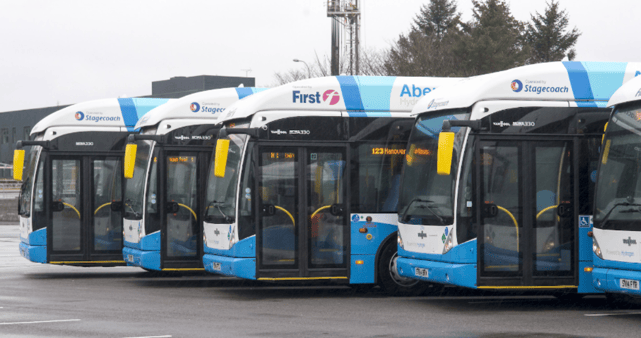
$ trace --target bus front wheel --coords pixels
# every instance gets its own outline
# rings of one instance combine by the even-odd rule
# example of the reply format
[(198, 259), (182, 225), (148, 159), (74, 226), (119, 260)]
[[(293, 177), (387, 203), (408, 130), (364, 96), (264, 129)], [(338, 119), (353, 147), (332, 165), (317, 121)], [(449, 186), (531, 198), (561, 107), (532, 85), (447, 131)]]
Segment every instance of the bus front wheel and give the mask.
[(390, 295), (399, 296), (414, 296), (422, 294), (428, 287), (428, 284), (420, 281), (407, 278), (399, 275), (396, 268), (397, 248), (396, 241), (389, 241), (381, 251), (378, 263), (378, 278), (380, 286)]

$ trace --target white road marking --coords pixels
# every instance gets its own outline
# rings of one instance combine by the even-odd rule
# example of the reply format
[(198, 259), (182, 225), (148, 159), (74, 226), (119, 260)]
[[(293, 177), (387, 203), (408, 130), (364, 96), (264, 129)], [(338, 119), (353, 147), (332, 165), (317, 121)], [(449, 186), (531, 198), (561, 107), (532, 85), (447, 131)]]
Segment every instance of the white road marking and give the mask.
[(80, 319), (67, 319), (65, 320), (53, 320), (41, 321), (21, 322), (16, 322), (0, 323), (0, 325), (8, 325), (25, 324), (29, 324), (48, 323), (67, 322), (71, 322), (80, 321)]
[(135, 337), (124, 337), (127, 338), (170, 338), (173, 336), (169, 335), (165, 335), (161, 336), (151, 336)]
[(622, 315), (641, 315), (641, 312), (619, 312), (615, 313), (611, 313), (595, 314), (584, 314), (584, 316), (593, 317), (615, 316)]

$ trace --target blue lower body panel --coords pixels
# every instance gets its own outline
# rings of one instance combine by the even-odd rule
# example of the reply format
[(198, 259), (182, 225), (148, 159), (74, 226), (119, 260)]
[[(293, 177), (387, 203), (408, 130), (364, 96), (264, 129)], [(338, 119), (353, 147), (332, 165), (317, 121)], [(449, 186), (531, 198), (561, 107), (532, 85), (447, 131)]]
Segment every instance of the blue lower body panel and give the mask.
[(206, 271), (213, 273), (242, 278), (256, 280), (256, 258), (240, 258), (209, 254), (205, 254), (203, 257), (203, 264)]
[(29, 245), (23, 242), (22, 241), (19, 245), (20, 254), (25, 258), (33, 262), (40, 263), (47, 263), (47, 246), (41, 246)]
[(135, 266), (151, 270), (161, 271), (160, 256), (160, 251), (145, 251), (128, 247), (124, 247), (122, 253), (123, 251), (123, 258), (128, 266)]
[(376, 279), (375, 273), (376, 269), (375, 270), (376, 259), (375, 255), (352, 255), (351, 259), (350, 274), (350, 284), (360, 284), (375, 283)]
[(592, 273), (592, 282), (596, 289), (602, 291), (612, 293), (623, 293), (637, 296), (641, 296), (641, 290), (622, 289), (620, 285), (620, 280), (623, 279), (635, 280), (641, 283), (641, 271), (627, 270), (612, 269), (595, 267)]
[[(476, 264), (455, 264), (444, 262), (440, 262), (414, 259), (399, 257), (397, 260), (398, 273), (402, 276), (409, 278), (438, 283), (456, 285), (471, 288), (476, 288), (476, 282), (477, 268)], [(427, 269), (428, 273), (428, 277), (416, 276), (415, 272), (415, 268), (420, 268)]]

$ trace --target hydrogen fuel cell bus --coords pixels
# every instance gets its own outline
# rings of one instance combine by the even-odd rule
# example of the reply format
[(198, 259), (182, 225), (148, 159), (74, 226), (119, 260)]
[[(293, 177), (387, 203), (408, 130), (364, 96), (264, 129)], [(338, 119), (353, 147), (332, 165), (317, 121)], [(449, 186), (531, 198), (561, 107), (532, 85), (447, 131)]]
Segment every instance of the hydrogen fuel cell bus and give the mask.
[(300, 81), (281, 86), (248, 98), (229, 107), (223, 115), (223, 126), (218, 137), (215, 159), (209, 174), (204, 215), (204, 266), (207, 271), (237, 277), (267, 281), (326, 280), (355, 284), (369, 284), (380, 282), (391, 292), (416, 291), (420, 283), (398, 277), (391, 266), (396, 250), (396, 212), (398, 187), (405, 146), (413, 120), (409, 114), (416, 101), (437, 87), (458, 80), (442, 78), (378, 77), (338, 76)]
[(640, 286), (641, 278), (641, 75), (641, 67), (637, 67), (636, 78), (626, 83), (613, 95), (608, 104), (614, 108), (613, 112), (608, 123), (603, 145), (604, 148), (599, 166), (596, 188), (596, 197), (593, 224), (593, 255), (594, 269), (592, 273), (592, 281), (595, 288), (611, 296), (611, 293), (641, 296)]
[(585, 220), (592, 215), (597, 166), (604, 128), (610, 112), (606, 107), (607, 100), (623, 83), (633, 78), (641, 63), (553, 62), (522, 67), (469, 79), (427, 95), (415, 107), (413, 112), (418, 114), (408, 145), (399, 199), (398, 274), (408, 278), (479, 289), (544, 290), (561, 296), (578, 297), (582, 294), (598, 292), (592, 285), (592, 239), (587, 236), (592, 227)]
[(137, 120), (150, 110), (167, 102), (168, 99), (124, 98), (92, 101), (73, 105), (50, 114), (35, 125), (31, 133), (32, 140), (19, 141), (14, 156), (14, 178), (21, 180), (24, 158), (23, 146), (31, 146), (24, 173), (25, 178), (22, 185), (19, 200), (20, 234), (20, 254), (33, 262), (85, 266), (101, 266), (124, 265), (122, 258), (122, 213), (123, 204), (121, 199), (122, 161), (127, 135), (133, 131)]
[(199, 215), (203, 201), (207, 169), (218, 129), (214, 124), (227, 106), (262, 89), (254, 88), (227, 88), (199, 92), (173, 101), (153, 110), (140, 120), (136, 126), (142, 131), (129, 137), (137, 149), (134, 156), (125, 158), (125, 167), (129, 165), (134, 171), (132, 177), (126, 180), (124, 192), (125, 209), (123, 215), (125, 241), (122, 257), (128, 264), (151, 270), (177, 271), (202, 270), (202, 219)]

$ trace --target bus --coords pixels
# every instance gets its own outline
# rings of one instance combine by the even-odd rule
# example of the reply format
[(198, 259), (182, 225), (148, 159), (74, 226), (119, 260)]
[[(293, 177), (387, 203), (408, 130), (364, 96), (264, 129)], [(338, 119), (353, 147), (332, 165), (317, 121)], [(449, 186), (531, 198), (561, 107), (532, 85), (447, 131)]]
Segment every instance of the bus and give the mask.
[(126, 180), (124, 190), (125, 209), (122, 215), (125, 241), (121, 256), (128, 264), (152, 271), (185, 271), (202, 270), (202, 236), (200, 212), (204, 194), (205, 178), (218, 128), (215, 124), (218, 118), (229, 105), (262, 89), (241, 87), (209, 90), (189, 95), (154, 109), (140, 120), (136, 126), (141, 132), (129, 137), (136, 149), (135, 155), (125, 157), (125, 166), (134, 170), (130, 178)]
[[(105, 266), (126, 265), (122, 258), (122, 224), (121, 215), (123, 204), (121, 199), (122, 161), (127, 135), (135, 130), (134, 126), (140, 118), (152, 109), (166, 103), (169, 99), (131, 98), (120, 98), (91, 101), (72, 105), (52, 113), (37, 123), (31, 131), (31, 140), (18, 141), (14, 155), (14, 179), (21, 181), (24, 176), (19, 198), (20, 242), (19, 248), (21, 255), (32, 262), (84, 266)], [(25, 153), (24, 146), (31, 146), (25, 167)]]
[(337, 76), (297, 81), (258, 94), (230, 106), (222, 116), (223, 127), (219, 133), (215, 153), (208, 177), (204, 216), (204, 268), (209, 272), (259, 281), (328, 281), (358, 285), (380, 283), (389, 293), (418, 293), (424, 284), (398, 277), (391, 265), (396, 254), (396, 213), (399, 181), (406, 144), (413, 121), (410, 112), (416, 102), (436, 87), (459, 80), (446, 78)]
[(417, 103), (413, 111), (417, 116), (408, 144), (398, 206), (398, 273), (407, 278), (475, 289), (515, 290), (539, 290), (565, 298), (580, 298), (583, 294), (599, 292), (592, 285), (592, 239), (587, 236), (592, 227), (586, 220), (592, 215), (597, 168), (603, 132), (611, 110), (605, 107), (611, 95), (641, 67), (639, 63), (553, 62), (521, 67), (468, 79), (429, 94)]
[(617, 302), (617, 295), (641, 296), (639, 284), (641, 280), (641, 179), (640, 171), (641, 159), (641, 81), (641, 67), (638, 67), (635, 79), (629, 81), (616, 92), (607, 105), (613, 107), (613, 112), (608, 123), (603, 145), (603, 150), (597, 176), (595, 208), (593, 218), (586, 220), (594, 225), (592, 235), (594, 269), (592, 273), (592, 281), (595, 288), (606, 293), (607, 297)]

